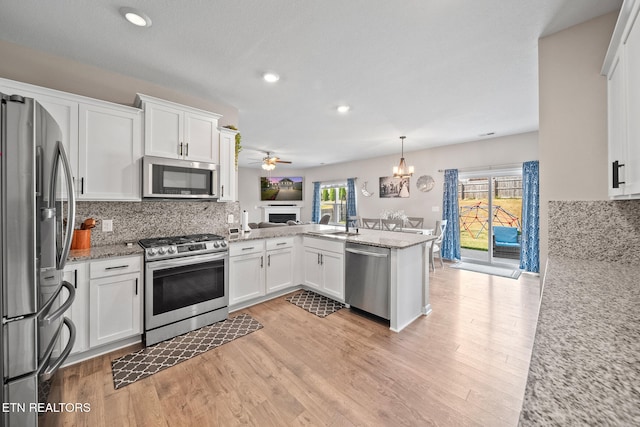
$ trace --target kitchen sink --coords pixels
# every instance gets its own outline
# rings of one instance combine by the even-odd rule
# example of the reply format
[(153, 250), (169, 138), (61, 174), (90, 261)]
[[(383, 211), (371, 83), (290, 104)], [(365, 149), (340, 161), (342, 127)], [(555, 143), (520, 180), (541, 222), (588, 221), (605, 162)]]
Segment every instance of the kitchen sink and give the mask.
[(307, 233), (310, 234), (326, 237), (345, 238), (352, 236), (357, 236), (361, 234), (356, 232), (336, 231), (311, 231)]

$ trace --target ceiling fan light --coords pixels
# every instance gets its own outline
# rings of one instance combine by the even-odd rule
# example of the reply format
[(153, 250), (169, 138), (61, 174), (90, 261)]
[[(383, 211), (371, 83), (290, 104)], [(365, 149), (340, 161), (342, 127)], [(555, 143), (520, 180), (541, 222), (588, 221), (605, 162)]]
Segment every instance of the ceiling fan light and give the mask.
[(343, 114), (345, 114), (349, 112), (350, 110), (350, 106), (348, 105), (341, 105), (337, 107), (337, 112)]

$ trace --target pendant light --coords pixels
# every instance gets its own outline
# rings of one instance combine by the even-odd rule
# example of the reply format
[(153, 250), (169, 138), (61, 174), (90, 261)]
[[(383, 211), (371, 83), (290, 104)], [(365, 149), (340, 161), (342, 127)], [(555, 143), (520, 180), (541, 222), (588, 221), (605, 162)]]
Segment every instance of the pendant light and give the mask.
[(400, 136), (402, 144), (402, 152), (400, 161), (399, 166), (395, 166), (393, 169), (393, 177), (398, 178), (407, 178), (411, 176), (414, 172), (414, 166), (407, 166), (405, 161), (403, 149), (404, 145), (404, 140), (407, 136)]

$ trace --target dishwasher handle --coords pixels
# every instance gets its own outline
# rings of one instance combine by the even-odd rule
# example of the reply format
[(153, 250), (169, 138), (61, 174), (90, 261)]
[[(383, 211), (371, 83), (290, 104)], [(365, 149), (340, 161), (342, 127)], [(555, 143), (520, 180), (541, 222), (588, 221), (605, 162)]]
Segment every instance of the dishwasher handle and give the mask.
[(348, 252), (361, 255), (370, 256), (381, 258), (387, 258), (389, 254), (383, 253), (378, 253), (365, 251), (352, 248), (346, 248), (345, 251)]

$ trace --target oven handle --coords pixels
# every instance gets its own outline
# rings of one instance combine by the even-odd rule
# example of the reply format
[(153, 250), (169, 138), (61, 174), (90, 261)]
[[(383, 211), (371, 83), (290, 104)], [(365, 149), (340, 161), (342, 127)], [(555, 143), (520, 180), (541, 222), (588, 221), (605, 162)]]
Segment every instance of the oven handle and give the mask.
[(188, 256), (166, 260), (150, 261), (146, 261), (146, 268), (152, 270), (182, 266), (186, 265), (190, 265), (225, 259), (228, 257), (228, 251), (220, 253), (199, 255), (195, 256)]

